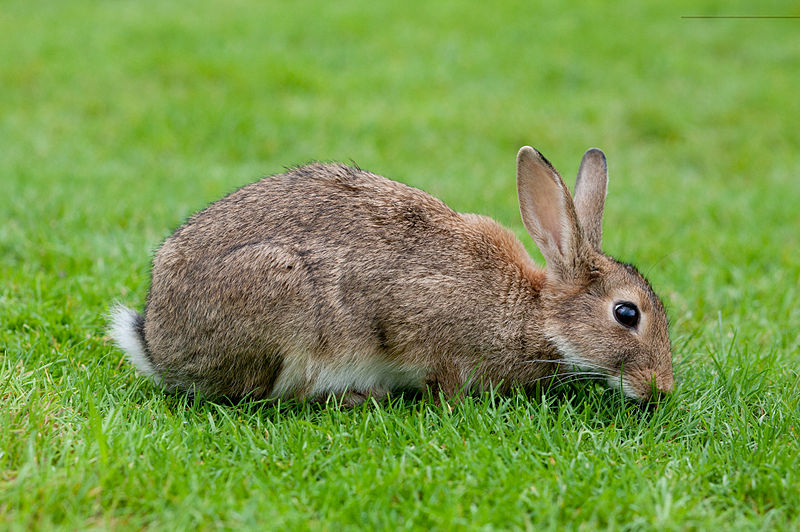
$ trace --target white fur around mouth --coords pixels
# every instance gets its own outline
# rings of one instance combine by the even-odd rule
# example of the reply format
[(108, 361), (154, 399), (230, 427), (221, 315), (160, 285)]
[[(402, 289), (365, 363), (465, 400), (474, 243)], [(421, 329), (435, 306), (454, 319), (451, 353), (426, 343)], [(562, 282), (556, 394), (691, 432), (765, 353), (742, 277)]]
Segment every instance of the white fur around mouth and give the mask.
[(638, 394), (625, 376), (619, 373), (615, 375), (610, 373), (609, 369), (601, 365), (591, 361), (580, 355), (564, 338), (552, 337), (551, 339), (561, 354), (564, 360), (573, 366), (580, 372), (587, 373), (592, 373), (598, 376), (605, 375), (605, 381), (611, 389), (617, 390), (621, 390), (626, 397), (637, 400), (641, 399), (640, 393)]
[(623, 394), (627, 397), (631, 399), (637, 400), (641, 400), (642, 398), (634, 389), (627, 380), (624, 376), (620, 378), (619, 376), (614, 377), (610, 375), (607, 380), (609, 387), (615, 390), (622, 390)]

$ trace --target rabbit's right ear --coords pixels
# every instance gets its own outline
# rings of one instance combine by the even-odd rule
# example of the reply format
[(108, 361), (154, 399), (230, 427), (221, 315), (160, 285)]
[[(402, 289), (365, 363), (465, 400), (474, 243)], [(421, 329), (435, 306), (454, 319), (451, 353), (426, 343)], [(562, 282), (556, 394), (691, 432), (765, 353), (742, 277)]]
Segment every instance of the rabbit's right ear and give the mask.
[(537, 150), (525, 145), (519, 151), (517, 157), (517, 189), (523, 223), (545, 258), (548, 270), (563, 280), (574, 279), (583, 263), (584, 240), (579, 229), (574, 205), (566, 185), (551, 164)]
[(606, 159), (602, 151), (596, 148), (590, 148), (583, 156), (575, 184), (574, 203), (580, 225), (589, 244), (597, 251), (601, 252), (602, 219), (608, 184), (608, 175)]

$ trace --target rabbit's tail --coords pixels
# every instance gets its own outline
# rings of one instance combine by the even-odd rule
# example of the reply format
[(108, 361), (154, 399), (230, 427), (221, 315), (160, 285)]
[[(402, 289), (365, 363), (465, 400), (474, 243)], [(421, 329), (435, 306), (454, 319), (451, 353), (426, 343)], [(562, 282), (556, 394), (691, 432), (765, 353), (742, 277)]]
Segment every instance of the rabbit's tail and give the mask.
[(117, 346), (124, 351), (128, 359), (138, 370), (142, 374), (151, 378), (158, 383), (160, 378), (148, 354), (144, 336), (144, 316), (132, 309), (117, 303), (111, 310), (109, 314), (110, 322), (109, 335)]

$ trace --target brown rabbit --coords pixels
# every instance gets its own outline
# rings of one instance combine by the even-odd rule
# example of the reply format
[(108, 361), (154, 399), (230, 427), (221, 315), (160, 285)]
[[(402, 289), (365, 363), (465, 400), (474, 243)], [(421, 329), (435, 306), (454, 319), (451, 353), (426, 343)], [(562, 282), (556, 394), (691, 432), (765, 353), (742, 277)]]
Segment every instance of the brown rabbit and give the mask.
[(152, 281), (144, 316), (120, 305), (113, 310), (111, 335), (141, 372), (170, 389), (232, 397), (322, 399), (333, 393), (349, 405), (396, 390), (437, 387), (448, 397), (494, 387), (503, 393), (515, 386), (528, 387), (551, 375), (595, 375), (637, 400), (648, 400), (654, 391), (669, 392), (674, 384), (666, 315), (660, 300), (633, 266), (617, 262), (601, 252), (601, 222), (607, 187), (606, 161), (600, 149), (586, 151), (579, 170), (574, 203), (562, 179), (546, 159), (533, 148), (523, 147), (517, 155), (517, 187), (523, 223), (546, 259), (547, 269), (538, 269), (516, 236), (486, 216), (458, 213), (422, 191), (355, 168), (337, 164), (312, 164), (245, 186), (191, 217), (165, 241), (153, 260)]

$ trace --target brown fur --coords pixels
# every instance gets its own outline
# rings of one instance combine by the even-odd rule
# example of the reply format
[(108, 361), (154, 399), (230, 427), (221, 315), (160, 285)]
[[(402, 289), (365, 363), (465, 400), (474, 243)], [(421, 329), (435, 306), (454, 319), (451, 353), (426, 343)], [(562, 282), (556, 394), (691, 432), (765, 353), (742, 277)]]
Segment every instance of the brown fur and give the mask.
[[(672, 387), (671, 358), (663, 307), (639, 273), (599, 253), (583, 237), (569, 193), (553, 169), (521, 150), (520, 162), (557, 187), (544, 194), (562, 200), (565, 212), (530, 199), (536, 208), (550, 209), (546, 216), (562, 225), (559, 238), (566, 258), (553, 259), (552, 223), (534, 227), (536, 213), (523, 207), (523, 220), (548, 260), (547, 272), (536, 267), (515, 235), (485, 216), (458, 213), (424, 192), (364, 171), (339, 164), (312, 164), (248, 185), (195, 214), (166, 241), (155, 255), (141, 342), (154, 374), (169, 388), (198, 391), (211, 396), (295, 397), (313, 399), (339, 393), (348, 405), (401, 388), (439, 387), (447, 397), (491, 386), (507, 392), (513, 386), (530, 386), (545, 376), (568, 369), (563, 364), (545, 362), (567, 358), (572, 348), (591, 363), (605, 366), (609, 379), (619, 379), (619, 366), (638, 398), (649, 398), (652, 375), (661, 389)], [(643, 328), (635, 335), (614, 322), (605, 308), (620, 293), (641, 306)], [(533, 189), (520, 178), (520, 203)]]

